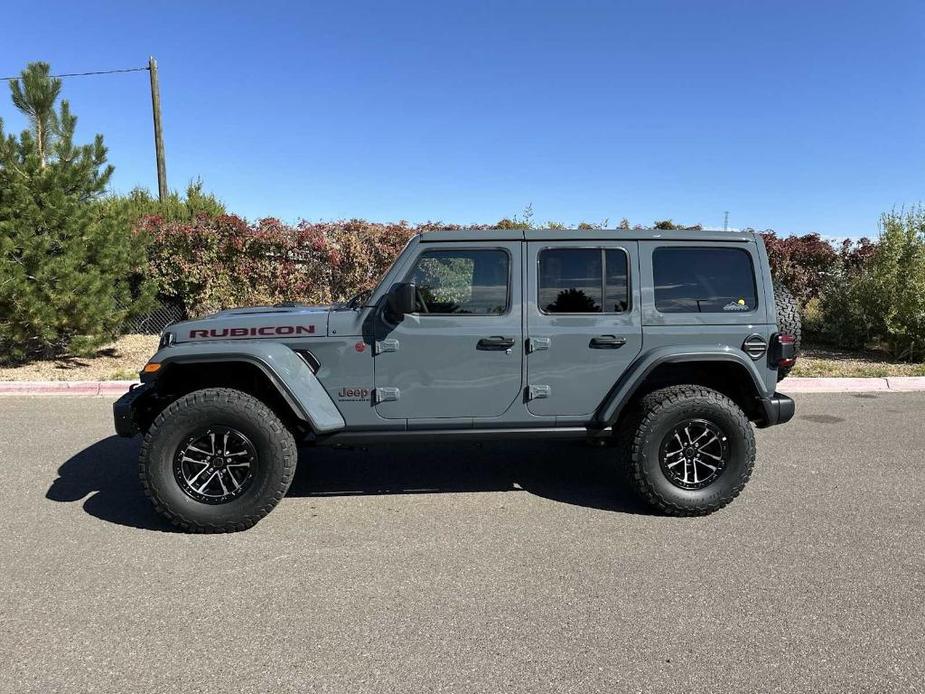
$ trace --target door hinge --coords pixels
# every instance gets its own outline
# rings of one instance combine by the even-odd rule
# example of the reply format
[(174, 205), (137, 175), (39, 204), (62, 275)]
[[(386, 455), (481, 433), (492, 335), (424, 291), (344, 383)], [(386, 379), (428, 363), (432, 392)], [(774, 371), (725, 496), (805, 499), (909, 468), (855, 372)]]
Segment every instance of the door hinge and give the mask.
[(374, 354), (378, 354), (386, 352), (395, 352), (399, 350), (399, 340), (392, 338), (374, 342)]
[(548, 385), (529, 385), (527, 388), (527, 400), (542, 399), (550, 397), (551, 391), (551, 387)]
[(527, 349), (528, 353), (543, 350), (548, 350), (550, 347), (550, 337), (534, 337), (532, 336), (528, 338), (528, 344)]
[(376, 404), (389, 401), (397, 401), (400, 397), (400, 390), (396, 387), (377, 387), (374, 391), (374, 399)]

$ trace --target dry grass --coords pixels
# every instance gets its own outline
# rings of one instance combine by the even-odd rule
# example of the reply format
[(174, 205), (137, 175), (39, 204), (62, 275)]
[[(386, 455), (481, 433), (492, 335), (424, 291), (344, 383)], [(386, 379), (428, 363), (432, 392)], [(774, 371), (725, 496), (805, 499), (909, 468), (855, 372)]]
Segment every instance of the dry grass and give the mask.
[(121, 337), (113, 344), (105, 346), (89, 357), (65, 357), (53, 360), (32, 362), (24, 365), (13, 367), (0, 367), (0, 381), (53, 380), (69, 381), (124, 380), (137, 380), (138, 372), (157, 349), (158, 335), (126, 335)]
[(802, 351), (791, 374), (797, 377), (875, 377), (898, 376), (925, 376), (925, 363), (911, 363), (891, 361), (884, 353), (872, 351), (862, 352), (850, 352), (829, 348), (806, 346)]

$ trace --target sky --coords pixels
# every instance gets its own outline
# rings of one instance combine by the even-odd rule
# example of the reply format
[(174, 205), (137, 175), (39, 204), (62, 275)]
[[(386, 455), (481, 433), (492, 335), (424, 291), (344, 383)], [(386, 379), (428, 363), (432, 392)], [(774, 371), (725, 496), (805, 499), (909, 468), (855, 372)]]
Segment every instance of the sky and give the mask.
[[(535, 223), (629, 222), (647, 225), (659, 219), (721, 228), (727, 210), (731, 227), (773, 228), (783, 235), (816, 232), (833, 237), (875, 235), (881, 212), (925, 199), (925, 2), (786, 1), (768, 2), (655, 1), (364, 2), (31, 2), (1, 0), (0, 76), (18, 75), (28, 61), (45, 60), (56, 73), (144, 66), (150, 54), (159, 62), (169, 187), (180, 189), (197, 177), (233, 211), (252, 219), (270, 215), (287, 221), (362, 218), (379, 221), (490, 223), (532, 207)], [(78, 140), (103, 133), (115, 171), (111, 186), (118, 193), (139, 186), (157, 190), (148, 74), (139, 72), (65, 79), (63, 93), (78, 117)], [(0, 85), (0, 116), (10, 131), (26, 126)]]

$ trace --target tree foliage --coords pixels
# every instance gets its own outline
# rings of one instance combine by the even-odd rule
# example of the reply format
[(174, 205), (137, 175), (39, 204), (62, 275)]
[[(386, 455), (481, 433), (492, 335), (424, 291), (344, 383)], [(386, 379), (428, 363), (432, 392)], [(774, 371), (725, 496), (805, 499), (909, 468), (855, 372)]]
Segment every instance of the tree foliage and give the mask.
[(91, 144), (77, 145), (73, 139), (77, 120), (66, 101), (55, 107), (61, 81), (50, 78), (47, 63), (29, 64), (19, 80), (11, 81), (12, 100), (31, 125), (17, 137), (6, 133), (0, 119), (0, 359), (7, 361), (89, 350), (114, 336), (127, 316), (146, 307), (147, 294), (134, 272), (144, 266), (143, 250), (133, 243), (124, 215), (102, 213), (97, 203), (112, 174), (101, 134)]
[(60, 93), (62, 84), (60, 79), (50, 77), (50, 67), (47, 63), (37, 62), (29, 64), (21, 74), (20, 80), (11, 80), (10, 87), (13, 104), (28, 120), (34, 139), (34, 144), (40, 167), (44, 168), (61, 125), (54, 107)]
[(212, 194), (204, 191), (203, 182), (198, 179), (188, 184), (185, 195), (172, 190), (163, 202), (144, 188), (135, 188), (126, 195), (108, 195), (100, 200), (101, 214), (112, 214), (125, 216), (133, 228), (139, 224), (144, 217), (155, 216), (167, 222), (190, 222), (202, 216), (215, 217), (226, 214), (225, 205)]
[(915, 207), (907, 211), (893, 211), (882, 216), (879, 242), (864, 272), (858, 274), (855, 291), (876, 336), (884, 340), (896, 358), (916, 360), (925, 358), (925, 208)]
[(656, 220), (653, 224), (652, 228), (660, 230), (677, 230), (700, 231), (704, 228), (700, 224), (687, 226), (682, 224), (674, 223), (672, 219), (666, 219), (664, 220)]

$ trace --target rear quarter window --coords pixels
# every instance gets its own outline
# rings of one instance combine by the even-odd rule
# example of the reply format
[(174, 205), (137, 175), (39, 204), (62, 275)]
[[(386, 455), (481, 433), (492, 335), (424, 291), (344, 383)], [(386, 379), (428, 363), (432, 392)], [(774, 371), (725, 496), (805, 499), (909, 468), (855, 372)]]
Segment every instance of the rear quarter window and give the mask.
[(653, 253), (653, 266), (655, 305), (657, 310), (663, 313), (731, 313), (754, 311), (758, 305), (757, 292), (751, 255), (745, 249), (710, 247), (659, 247)]

